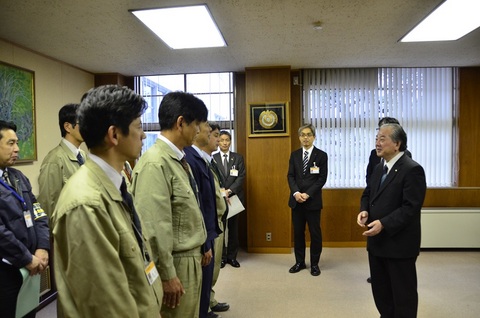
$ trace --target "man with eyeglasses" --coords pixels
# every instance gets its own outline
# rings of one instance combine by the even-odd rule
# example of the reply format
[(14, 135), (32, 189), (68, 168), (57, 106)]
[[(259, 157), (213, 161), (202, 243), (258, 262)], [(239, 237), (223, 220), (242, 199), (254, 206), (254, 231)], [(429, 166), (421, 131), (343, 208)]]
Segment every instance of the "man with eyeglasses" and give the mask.
[(66, 182), (79, 168), (85, 161), (86, 157), (84, 151), (79, 148), (83, 140), (79, 128), (76, 112), (80, 104), (65, 104), (59, 111), (58, 118), (62, 138), (59, 144), (47, 154), (42, 163), (38, 180), (39, 186), (39, 191), (38, 200), (49, 217), (53, 212), (60, 193)]
[(318, 264), (322, 250), (322, 236), (320, 224), (321, 209), (323, 208), (322, 197), (322, 188), (326, 182), (328, 170), (327, 168), (328, 158), (327, 154), (313, 145), (315, 138), (315, 126), (308, 124), (300, 127), (298, 131), (301, 148), (293, 152), (290, 157), (288, 175), (287, 175), (290, 191), (289, 206), (292, 210), (292, 220), (294, 228), (294, 249), (296, 262), (289, 270), (290, 273), (296, 273), (306, 268), (305, 257), (306, 252), (305, 233), (305, 226), (307, 223), (311, 238), (310, 251), (310, 256), (311, 274), (314, 276), (319, 276), (321, 272)]

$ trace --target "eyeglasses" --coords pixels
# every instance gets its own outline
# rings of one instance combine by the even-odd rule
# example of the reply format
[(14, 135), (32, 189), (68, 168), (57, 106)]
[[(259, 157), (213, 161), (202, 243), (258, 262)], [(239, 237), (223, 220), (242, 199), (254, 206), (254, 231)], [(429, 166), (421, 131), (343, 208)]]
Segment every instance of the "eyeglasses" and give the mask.
[(313, 134), (312, 133), (308, 133), (306, 134), (300, 134), (300, 137), (304, 138), (305, 137), (310, 137), (308, 138), (313, 137)]

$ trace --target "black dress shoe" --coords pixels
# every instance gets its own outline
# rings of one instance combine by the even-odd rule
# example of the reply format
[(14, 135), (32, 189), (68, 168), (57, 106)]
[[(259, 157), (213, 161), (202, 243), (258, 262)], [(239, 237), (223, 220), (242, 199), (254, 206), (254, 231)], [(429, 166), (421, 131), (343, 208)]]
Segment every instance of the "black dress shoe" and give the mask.
[(289, 270), (290, 273), (296, 273), (300, 271), (301, 270), (306, 268), (306, 264), (304, 263), (296, 263), (296, 264), (292, 266)]
[(226, 311), (230, 308), (229, 304), (225, 303), (216, 303), (218, 304), (213, 307), (211, 307), (211, 310), (215, 312), (222, 312)]
[(210, 311), (209, 313), (208, 311), (207, 318), (220, 318), (222, 317), (212, 311)]
[(318, 265), (314, 265), (312, 266), (311, 267), (311, 275), (314, 276), (319, 276), (321, 272)]
[(239, 262), (235, 259), (227, 259), (227, 263), (231, 265), (231, 266), (236, 268), (240, 267), (240, 266)]
[(220, 266), (220, 268), (224, 268), (226, 264), (226, 260), (222, 259)]

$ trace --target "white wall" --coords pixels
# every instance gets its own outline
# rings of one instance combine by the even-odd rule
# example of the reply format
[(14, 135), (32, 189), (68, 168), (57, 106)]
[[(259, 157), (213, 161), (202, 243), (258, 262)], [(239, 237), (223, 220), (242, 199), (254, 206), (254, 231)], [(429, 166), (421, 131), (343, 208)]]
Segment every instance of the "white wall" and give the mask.
[(58, 112), (61, 107), (67, 103), (78, 102), (82, 96), (86, 91), (94, 86), (94, 75), (61, 62), (49, 58), (4, 41), (0, 40), (0, 61), (24, 68), (35, 72), (35, 103), (37, 147), (37, 160), (32, 163), (24, 164), (16, 164), (15, 167), (23, 172), (30, 180), (32, 184), (34, 193), (38, 194), (38, 178), (40, 166), (42, 161), (48, 152), (59, 143), (61, 136), (58, 121)]

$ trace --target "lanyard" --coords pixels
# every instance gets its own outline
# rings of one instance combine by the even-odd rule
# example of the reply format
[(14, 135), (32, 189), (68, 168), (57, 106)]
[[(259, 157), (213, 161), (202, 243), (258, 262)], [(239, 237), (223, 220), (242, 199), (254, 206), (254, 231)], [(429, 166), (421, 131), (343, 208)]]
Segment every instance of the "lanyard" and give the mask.
[(26, 203), (22, 196), (19, 195), (12, 187), (7, 184), (0, 178), (0, 183), (9, 190), (10, 190), (12, 194), (16, 197), (21, 204), (22, 204), (24, 211), (28, 211)]

